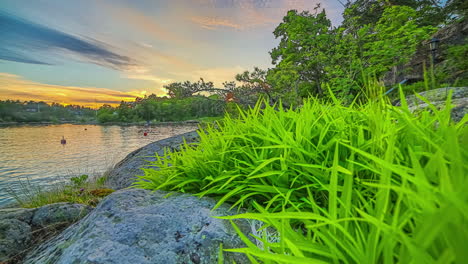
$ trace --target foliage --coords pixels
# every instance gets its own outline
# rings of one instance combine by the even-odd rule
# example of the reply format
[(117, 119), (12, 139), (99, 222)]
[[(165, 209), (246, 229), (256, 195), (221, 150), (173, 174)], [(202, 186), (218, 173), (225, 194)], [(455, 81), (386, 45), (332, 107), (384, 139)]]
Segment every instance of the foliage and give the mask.
[(20, 190), (14, 190), (10, 187), (8, 191), (12, 197), (14, 197), (19, 206), (26, 208), (34, 208), (43, 206), (49, 204), (61, 202), (80, 203), (92, 206), (96, 206), (102, 198), (108, 195), (115, 190), (104, 188), (106, 180), (106, 175), (92, 179), (88, 179), (88, 175), (83, 174), (75, 177), (71, 177), (68, 182), (59, 183), (54, 185), (49, 188), (44, 188), (38, 185), (34, 185), (27, 179), (19, 181)]
[(161, 189), (193, 193), (199, 196), (213, 196), (219, 199), (217, 206), (224, 203), (250, 208), (253, 212), (225, 218), (230, 219), (244, 218), (260, 220), (278, 232), (279, 242), (270, 242), (267, 237), (257, 237), (265, 246), (259, 247), (244, 237), (247, 248), (228, 250), (248, 254), (253, 262), (260, 260), (264, 263), (462, 263), (468, 256), (463, 246), (468, 239), (467, 221), (468, 195), (468, 165), (468, 150), (462, 147), (468, 143), (468, 116), (458, 123), (450, 121), (451, 104), (448, 98), (444, 111), (431, 107), (417, 115), (410, 114), (402, 94), (402, 107), (394, 107), (380, 100), (363, 105), (343, 106), (339, 100), (324, 104), (309, 98), (300, 108), (293, 111), (271, 106), (258, 104), (254, 109), (241, 113), (241, 119), (233, 119), (228, 116), (217, 125), (200, 132), (200, 142), (196, 145), (185, 144), (180, 152), (169, 152), (150, 163), (161, 170), (144, 169), (145, 173), (135, 185), (147, 189)]
[(95, 110), (85, 107), (77, 105), (69, 105), (65, 106), (56, 103), (48, 104), (44, 102), (28, 101), (22, 102), (18, 100), (15, 101), (11, 100), (0, 101), (0, 121), (9, 122), (48, 122), (71, 121), (78, 121), (84, 119), (92, 119), (95, 115)]
[(298, 98), (300, 96), (304, 97), (310, 94), (322, 94), (322, 82), (326, 81), (326, 76), (324, 70), (330, 55), (330, 48), (333, 37), (330, 20), (326, 16), (324, 9), (320, 13), (316, 7), (314, 15), (306, 11), (299, 13), (295, 10), (290, 10), (283, 19), (283, 21), (273, 32), (276, 38), (280, 38), (280, 42), (278, 46), (272, 50), (270, 54), (275, 67), (269, 71), (268, 80), (275, 85), (275, 91), (281, 95), (283, 99), (290, 100), (288, 97)]
[[(352, 102), (367, 84), (368, 79), (380, 79), (392, 69), (395, 77), (398, 73), (395, 67), (407, 63), (415, 53), (417, 47), (423, 40), (427, 39), (434, 30), (433, 26), (422, 26), (420, 22), (420, 11), (404, 5), (387, 5), (380, 1), (357, 1), (345, 11), (347, 19), (341, 27), (333, 28), (324, 10), (319, 12), (319, 7), (315, 8), (315, 13), (291, 11), (284, 17), (283, 21), (274, 31), (275, 37), (280, 38), (280, 44), (270, 52), (275, 67), (268, 71), (267, 81), (272, 88), (287, 105), (300, 103), (302, 98), (310, 96), (329, 97), (328, 93), (323, 91), (326, 83), (333, 88), (332, 93), (347, 102)], [(363, 12), (371, 12), (363, 7), (372, 9), (377, 7), (379, 11), (376, 18), (365, 17), (372, 20), (365, 24), (354, 12), (359, 9)]]
[(198, 93), (203, 92), (212, 92), (218, 90), (214, 86), (213, 82), (205, 82), (203, 78), (199, 78), (201, 79), (195, 83), (195, 82), (186, 81), (182, 83), (183, 82), (177, 82), (166, 85), (163, 87), (168, 91), (168, 95), (172, 98), (180, 98), (178, 99), (190, 97)]
[(452, 18), (453, 17), (455, 17), (459, 19), (467, 18), (468, 12), (468, 2), (464, 0), (448, 0), (446, 4), (445, 10), (447, 15)]
[(405, 6), (417, 11), (417, 22), (418, 26), (427, 26), (429, 25), (436, 26), (448, 19), (446, 8), (445, 1), (441, 0), (357, 0), (355, 1), (348, 1), (343, 16), (344, 17), (343, 26), (347, 28), (349, 32), (354, 33), (366, 25), (374, 25), (381, 19), (386, 8), (394, 6)]
[(106, 105), (102, 106), (98, 111), (97, 117), (99, 122), (103, 123), (110, 122), (120, 122), (159, 121), (163, 122), (170, 121), (180, 121), (196, 119), (204, 117), (218, 117), (222, 116), (225, 110), (226, 102), (214, 95), (208, 97), (200, 95), (195, 95), (183, 98), (176, 98), (158, 97), (153, 94), (145, 98), (139, 98), (134, 102), (123, 102), (116, 108)]
[(393, 6), (385, 9), (382, 16), (373, 28), (369, 27), (364, 27), (359, 34), (367, 36), (364, 39), (364, 50), (362, 56), (364, 63), (365, 71), (374, 75), (379, 78), (393, 67), (407, 63), (415, 52), (418, 45), (424, 40), (429, 38), (430, 34), (434, 32), (434, 28), (430, 26), (421, 27), (417, 25), (416, 20), (417, 16), (417, 12), (409, 7), (405, 6)]
[(468, 38), (465, 38), (464, 43), (457, 45), (448, 46), (447, 51), (446, 60), (436, 66), (435, 71), (436, 78), (442, 82), (448, 83), (455, 86), (464, 86), (468, 85), (468, 64), (467, 60), (463, 59), (468, 57)]
[(88, 175), (84, 174), (83, 175), (75, 177), (71, 177), (70, 180), (73, 184), (74, 186), (78, 186), (82, 185), (87, 181), (88, 177)]

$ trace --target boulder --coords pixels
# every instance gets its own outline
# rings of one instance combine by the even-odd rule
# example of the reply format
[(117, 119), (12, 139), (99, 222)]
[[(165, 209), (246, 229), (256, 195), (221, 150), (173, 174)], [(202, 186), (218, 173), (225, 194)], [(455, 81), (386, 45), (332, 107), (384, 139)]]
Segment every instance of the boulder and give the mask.
[(1, 209), (0, 212), (0, 220), (7, 219), (15, 219), (23, 222), (30, 223), (34, 214), (37, 209), (36, 208), (30, 209), (32, 208), (8, 208), (6, 209)]
[[(210, 198), (199, 198), (186, 194), (170, 194), (160, 191), (152, 192), (147, 190), (133, 189), (126, 189), (115, 192), (107, 197), (87, 216), (51, 240), (38, 247), (26, 257), (25, 263), (55, 263), (59, 264), (80, 263), (93, 263), (97, 264), (114, 263), (136, 263), (140, 264), (153, 263), (169, 264), (178, 263), (217, 263), (218, 252), (221, 244), (226, 248), (232, 248), (245, 247), (243, 243), (228, 221), (215, 218), (213, 216), (229, 215), (228, 206), (224, 205), (215, 210), (211, 210), (217, 202)], [(224, 252), (224, 260), (228, 263), (249, 263), (243, 254)], [(248, 233), (249, 226), (246, 221), (236, 222), (244, 232)]]
[[(468, 112), (468, 87), (446, 87), (427, 91), (418, 93), (423, 97), (426, 98), (430, 103), (439, 109), (445, 107), (445, 102), (448, 94), (451, 89), (452, 91), (452, 105), (454, 105), (451, 112), (452, 119), (457, 122), (461, 120)], [(409, 109), (413, 112), (428, 107), (428, 104), (420, 99), (415, 95), (410, 95), (406, 97)]]
[(31, 228), (27, 223), (14, 219), (4, 219), (0, 221), (0, 263), (8, 262), (12, 258), (19, 254), (29, 246), (32, 236), (32, 232)]
[(81, 204), (61, 203), (57, 203), (38, 208), (31, 209), (23, 208), (9, 208), (0, 210), (0, 263), (18, 263), (26, 251), (61, 231), (66, 227), (78, 220), (91, 211), (91, 207)]
[(162, 155), (164, 154), (164, 149), (168, 148), (173, 150), (178, 149), (185, 139), (187, 143), (192, 143), (198, 141), (198, 134), (194, 131), (190, 132), (165, 139), (151, 143), (143, 147), (128, 154), (123, 160), (116, 164), (112, 170), (107, 175), (107, 180), (106, 184), (109, 188), (117, 190), (129, 187), (133, 183), (136, 178), (136, 175), (142, 175), (143, 171), (140, 169), (148, 166), (148, 161), (154, 161), (155, 153)]
[(59, 223), (71, 223), (75, 222), (83, 217), (89, 213), (92, 209), (92, 207), (81, 204), (61, 203), (52, 204), (46, 205), (37, 209), (32, 219), (31, 224), (36, 227), (45, 227)]

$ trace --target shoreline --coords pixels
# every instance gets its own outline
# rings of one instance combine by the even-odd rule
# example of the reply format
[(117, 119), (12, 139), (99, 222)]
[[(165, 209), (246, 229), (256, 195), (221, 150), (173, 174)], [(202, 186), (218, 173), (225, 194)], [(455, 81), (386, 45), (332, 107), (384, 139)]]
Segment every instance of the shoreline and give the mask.
[[(163, 150), (159, 148), (161, 146), (176, 147), (183, 143), (185, 137), (193, 138), (198, 128), (194, 128), (194, 130), (154, 141), (138, 148), (138, 149), (128, 152), (124, 157), (100, 175), (90, 175), (94, 178), (99, 178), (106, 175), (106, 187), (110, 187), (110, 178), (117, 178), (111, 174), (117, 173), (118, 174), (122, 172), (114, 172), (117, 168), (129, 166), (127, 163), (131, 163), (130, 167), (136, 171), (132, 173), (124, 171), (133, 175), (139, 173), (141, 167), (143, 167), (146, 161), (141, 164), (132, 164), (139, 161), (139, 156), (147, 156), (159, 150), (163, 155)], [(9, 201), (4, 201), (0, 200), (0, 209), (21, 208), (20, 204), (14, 198)], [(183, 122), (165, 122), (150, 124), (150, 127), (159, 125), (162, 126), (171, 126), (197, 124), (202, 122), (186, 121)], [(126, 179), (128, 175), (119, 175), (116, 177)], [(136, 152), (141, 154), (135, 157), (134, 158)], [(38, 126), (48, 124), (35, 124)], [(56, 183), (58, 186), (64, 183)], [(96, 126), (100, 124), (92, 124)], [(147, 151), (147, 149), (151, 149), (151, 151)], [(187, 139), (190, 143), (190, 139)], [(146, 152), (143, 155), (142, 152)], [(115, 186), (111, 187), (115, 189)]]
[[(111, 126), (115, 125), (122, 126), (144, 126), (148, 123), (144, 122), (108, 122), (106, 123), (92, 122), (39, 122), (0, 122), (0, 127), (13, 126), (28, 126), (28, 125), (32, 126), (53, 125), (62, 125), (66, 124), (75, 125), (90, 125)], [(186, 121), (174, 121), (162, 122), (150, 123), (149, 126), (156, 126), (163, 125), (161, 126), (176, 125), (195, 124), (199, 124), (204, 121), (192, 120), (188, 120)]]

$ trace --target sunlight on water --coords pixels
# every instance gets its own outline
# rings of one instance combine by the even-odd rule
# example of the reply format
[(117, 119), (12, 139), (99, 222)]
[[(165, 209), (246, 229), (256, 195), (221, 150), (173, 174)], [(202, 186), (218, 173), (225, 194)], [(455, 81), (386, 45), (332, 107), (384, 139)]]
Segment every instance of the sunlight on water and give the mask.
[[(140, 126), (117, 126), (77, 125), (66, 124), (62, 125), (34, 126), (18, 126), (0, 127), (0, 205), (12, 200), (7, 191), (8, 186), (14, 189), (18, 188), (18, 181), (29, 179), (32, 184), (46, 186), (58, 181), (62, 181), (73, 176), (84, 174), (93, 175), (99, 175), (113, 166), (131, 152), (152, 142), (196, 129), (197, 125), (155, 126), (147, 128)], [(63, 146), (60, 141), (63, 135), (67, 143)], [(146, 131), (148, 132), (147, 136), (142, 135)]]

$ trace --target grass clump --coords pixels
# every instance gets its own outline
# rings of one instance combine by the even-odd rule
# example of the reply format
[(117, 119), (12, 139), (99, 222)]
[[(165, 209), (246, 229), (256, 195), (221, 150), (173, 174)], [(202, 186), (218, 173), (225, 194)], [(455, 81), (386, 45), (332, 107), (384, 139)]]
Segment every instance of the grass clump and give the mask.
[(208, 126), (205, 132), (200, 132), (200, 142), (193, 146), (185, 144), (181, 152), (168, 152), (152, 163), (161, 170), (145, 169), (145, 175), (134, 185), (147, 189), (161, 189), (192, 193), (201, 196), (213, 196), (219, 199), (217, 206), (226, 203), (250, 209), (249, 213), (226, 217), (230, 219), (244, 218), (259, 220), (278, 232), (279, 239), (274, 241), (265, 237), (255, 237), (263, 242), (261, 246), (252, 243), (239, 233), (246, 243), (246, 248), (228, 250), (247, 254), (253, 263), (462, 263), (468, 256), (465, 246), (468, 240), (468, 150), (462, 146), (468, 145), (467, 116), (457, 123), (450, 120), (450, 95), (445, 109), (439, 110), (432, 106), (417, 115), (411, 114), (401, 93), (402, 107), (394, 107), (381, 100), (363, 105), (342, 106), (339, 101), (323, 103), (313, 99), (305, 101), (302, 107), (294, 111), (259, 104), (253, 109), (241, 113), (239, 119), (226, 118), (216, 126)]
[(102, 198), (115, 191), (111, 189), (105, 188), (106, 176), (90, 179), (89, 180), (88, 175), (84, 174), (76, 177), (71, 177), (68, 182), (60, 183), (54, 185), (46, 189), (38, 185), (34, 185), (28, 180), (24, 180), (20, 181), (20, 186), (19, 190), (14, 190), (10, 188), (9, 193), (16, 201), (19, 206), (25, 208), (34, 208), (43, 206), (49, 204), (61, 202), (79, 203), (92, 206), (96, 206)]

